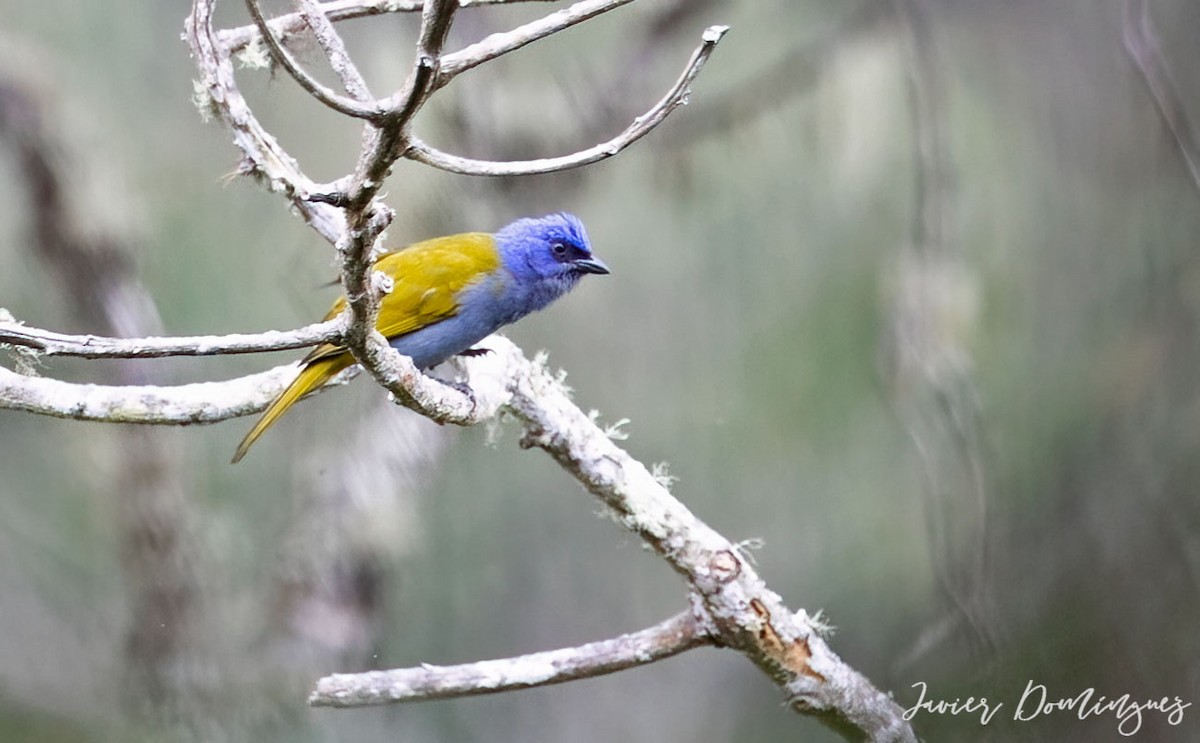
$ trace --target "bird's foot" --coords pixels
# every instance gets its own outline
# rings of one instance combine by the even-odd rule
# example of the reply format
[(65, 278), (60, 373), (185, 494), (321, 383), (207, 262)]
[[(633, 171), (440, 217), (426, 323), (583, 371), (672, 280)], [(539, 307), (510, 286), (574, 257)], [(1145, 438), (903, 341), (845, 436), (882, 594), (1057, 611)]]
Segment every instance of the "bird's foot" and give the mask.
[(492, 349), (484, 347), (480, 347), (478, 348), (470, 348), (460, 352), (456, 355), (464, 357), (469, 357), (473, 358), (487, 355), (493, 353)]
[[(478, 403), (474, 392), (470, 386), (463, 382), (449, 381), (442, 380), (443, 384), (459, 392), (465, 396), (470, 404), (470, 416), (474, 417)], [(443, 425), (443, 421), (437, 421), (439, 425)]]

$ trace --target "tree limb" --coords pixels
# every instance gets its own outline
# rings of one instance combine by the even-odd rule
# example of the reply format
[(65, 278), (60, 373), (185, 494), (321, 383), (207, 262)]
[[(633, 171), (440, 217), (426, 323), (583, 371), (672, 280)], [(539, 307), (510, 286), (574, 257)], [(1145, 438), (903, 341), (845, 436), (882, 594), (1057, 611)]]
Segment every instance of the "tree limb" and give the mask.
[(658, 661), (698, 646), (711, 644), (712, 640), (692, 612), (685, 611), (650, 628), (581, 646), (534, 653), (517, 657), (447, 666), (423, 664), (418, 667), (352, 674), (334, 674), (319, 680), (309, 699), (311, 706), (349, 707), (474, 696), (550, 685), (608, 674)]
[(848, 724), (881, 740), (915, 740), (899, 706), (835, 654), (820, 635), (822, 627), (802, 611), (793, 614), (767, 586), (735, 545), (692, 514), (644, 465), (615, 444), (599, 426), (572, 402), (566, 389), (546, 367), (542, 359), (529, 360), (509, 340), (494, 335), (484, 343), (493, 353), (461, 362), (468, 372), (467, 381), (483, 411), (502, 408), (521, 420), (525, 429), (521, 446), (542, 448), (604, 504), (616, 521), (640, 537), (683, 578), (697, 598), (696, 606), (719, 644), (739, 650), (784, 689), (793, 708), (816, 715), (836, 725)]
[(77, 384), (39, 377), (24, 376), (0, 366), (0, 409), (9, 409), (62, 418), (113, 423), (184, 425), (217, 422), (261, 411), (283, 390), (296, 374), (296, 364), (286, 364), (264, 372), (221, 382), (208, 382), (174, 386)]

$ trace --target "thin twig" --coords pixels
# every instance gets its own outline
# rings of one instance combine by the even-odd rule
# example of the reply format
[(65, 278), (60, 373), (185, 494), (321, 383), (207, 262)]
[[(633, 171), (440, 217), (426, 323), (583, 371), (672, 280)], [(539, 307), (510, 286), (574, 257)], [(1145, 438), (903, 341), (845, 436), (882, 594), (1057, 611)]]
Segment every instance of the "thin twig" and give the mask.
[(365, 79), (351, 59), (346, 49), (345, 44), (321, 6), (316, 0), (298, 0), (300, 11), (327, 56), (334, 71), (339, 77), (346, 91), (355, 99), (362, 102), (370, 101), (372, 97)]
[(48, 356), (68, 356), (93, 359), (104, 358), (153, 358), (175, 356), (202, 356), (255, 353), (303, 348), (326, 342), (337, 342), (346, 323), (342, 317), (289, 331), (268, 331), (264, 333), (168, 337), (114, 338), (91, 335), (71, 335), (0, 321), (0, 343), (29, 348)]
[[(420, 12), (423, 8), (422, 0), (335, 0), (318, 4), (326, 16), (333, 22), (337, 22), (393, 13)], [(263, 36), (255, 24), (220, 31), (218, 37), (231, 55), (260, 40)], [(268, 24), (279, 40), (286, 43), (289, 37), (305, 30), (308, 26), (303, 15), (299, 12), (282, 15), (270, 20)], [(459, 8), (467, 8), (528, 2), (555, 2), (559, 0), (460, 0)]]
[(1190, 117), (1173, 81), (1168, 64), (1161, 51), (1161, 45), (1152, 21), (1147, 0), (1126, 0), (1124, 5), (1123, 26), (1124, 45), (1127, 51), (1148, 87), (1160, 115), (1177, 146), (1195, 186), (1200, 189), (1200, 135)]
[(367, 705), (475, 696), (550, 685), (608, 674), (658, 661), (713, 641), (692, 612), (686, 611), (650, 628), (581, 646), (541, 652), (506, 659), (482, 661), (452, 666), (423, 665), (410, 668), (352, 674), (336, 674), (320, 679), (309, 699), (312, 706), (357, 707)]
[(524, 161), (487, 161), (464, 158), (437, 150), (417, 138), (412, 138), (405, 156), (413, 160), (444, 170), (461, 174), (485, 176), (511, 176), (560, 171), (582, 166), (612, 157), (646, 135), (661, 123), (678, 107), (686, 104), (691, 85), (722, 38), (728, 30), (728, 26), (711, 26), (703, 32), (701, 45), (697, 47), (680, 77), (667, 93), (646, 113), (638, 117), (620, 134), (608, 141), (566, 156)]
[(627, 4), (633, 0), (582, 0), (573, 5), (506, 32), (494, 34), (457, 52), (445, 55), (434, 88), (441, 88), (460, 73), (589, 19)]
[(245, 0), (246, 6), (274, 58), (304, 90), (329, 108), (351, 117), (373, 121), (379, 120), (384, 114), (384, 110), (378, 105), (366, 104), (339, 94), (321, 83), (306, 72), (272, 33), (258, 5), (257, 0)]

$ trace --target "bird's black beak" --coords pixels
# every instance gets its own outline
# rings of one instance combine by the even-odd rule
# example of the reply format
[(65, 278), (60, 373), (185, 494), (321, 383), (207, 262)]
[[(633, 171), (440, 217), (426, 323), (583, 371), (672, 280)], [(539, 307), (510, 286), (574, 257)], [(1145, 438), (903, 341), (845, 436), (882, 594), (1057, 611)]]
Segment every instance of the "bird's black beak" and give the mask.
[(605, 263), (597, 258), (587, 258), (573, 261), (573, 265), (579, 272), (594, 274), (609, 274), (610, 270)]

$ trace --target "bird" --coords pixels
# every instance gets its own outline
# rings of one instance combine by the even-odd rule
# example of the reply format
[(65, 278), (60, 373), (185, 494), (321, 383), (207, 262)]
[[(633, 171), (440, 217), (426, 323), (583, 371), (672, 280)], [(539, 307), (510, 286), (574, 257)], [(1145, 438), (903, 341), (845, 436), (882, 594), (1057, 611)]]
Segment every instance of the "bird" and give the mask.
[[(583, 276), (610, 274), (608, 266), (593, 254), (584, 224), (574, 215), (562, 212), (539, 217), (518, 219), (493, 233), (470, 232), (426, 240), (380, 256), (372, 266), (392, 279), (393, 289), (382, 297), (376, 328), (399, 353), (409, 356), (419, 369), (429, 369), (454, 356), (487, 353), (472, 346), (493, 332), (551, 304), (574, 288)], [(307, 393), (317, 389), (357, 361), (344, 345), (324, 342), (302, 359), (299, 374), (268, 406), (237, 448), (231, 462), (238, 463), (266, 430)], [(334, 319), (346, 309), (345, 296), (335, 302), (324, 320)]]

